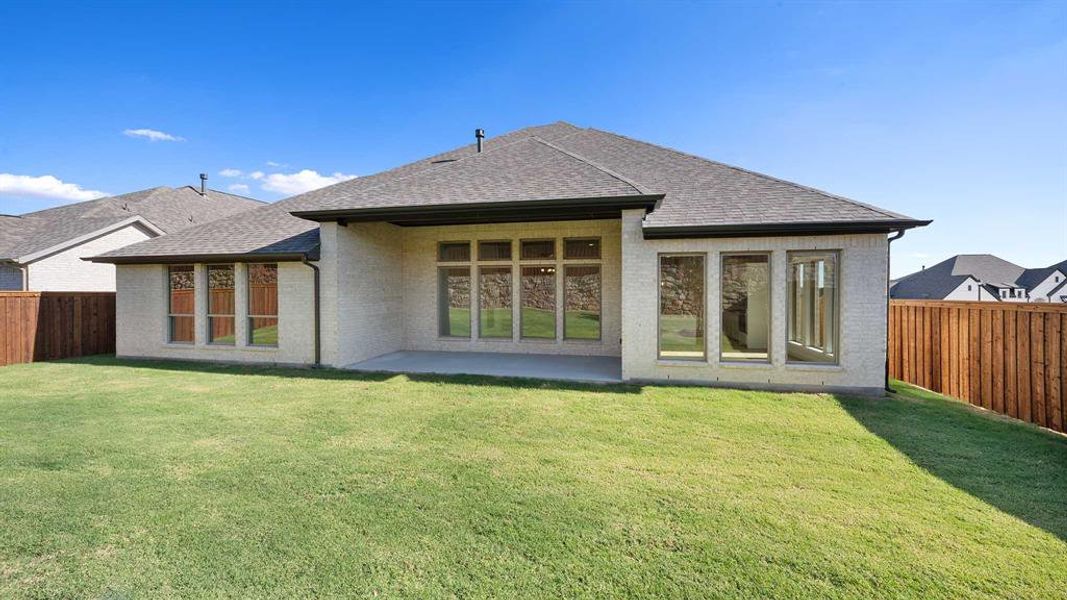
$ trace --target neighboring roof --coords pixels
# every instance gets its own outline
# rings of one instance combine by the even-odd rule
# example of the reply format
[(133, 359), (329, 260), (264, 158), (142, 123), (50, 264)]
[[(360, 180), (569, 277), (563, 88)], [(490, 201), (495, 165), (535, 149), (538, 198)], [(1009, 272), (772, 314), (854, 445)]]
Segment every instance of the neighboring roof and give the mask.
[(17, 216), (0, 216), (0, 259), (18, 260), (70, 244), (110, 229), (137, 222), (156, 235), (162, 233), (171, 234), (202, 223), (206, 223), (263, 205), (260, 201), (209, 189), (204, 197), (194, 188), (186, 186), (177, 188), (161, 187), (62, 206)]
[(970, 276), (981, 282), (984, 288), (994, 295), (998, 295), (997, 289), (1006, 288), (1024, 288), (1029, 290), (1044, 280), (1055, 271), (1065, 272), (1067, 261), (1041, 269), (1025, 269), (1018, 265), (989, 254), (976, 254), (972, 255), (957, 255), (933, 266), (900, 278), (891, 288), (891, 297), (906, 299), (938, 299), (943, 298)]
[(1057, 270), (1062, 274), (1067, 275), (1067, 260), (1044, 268), (1029, 269), (1025, 269), (1022, 275), (1015, 281), (1020, 285), (1030, 290), (1044, 281)]
[(1048, 292), (1047, 296), (1051, 299), (1051, 298), (1055, 297), (1062, 292), (1067, 292), (1067, 279), (1063, 279), (1058, 285)]
[(890, 297), (901, 299), (942, 299), (958, 288), (960, 284), (971, 278), (969, 274), (954, 274), (954, 268), (957, 257), (953, 257), (933, 266), (900, 278), (890, 288)]
[(182, 234), (135, 244), (99, 257), (108, 262), (146, 261), (209, 252), (222, 256), (271, 254), (278, 247), (309, 252), (317, 246), (317, 224), (287, 214), (315, 220), (381, 220), (403, 224), (422, 224), (600, 217), (618, 215), (623, 208), (653, 209), (644, 220), (645, 237), (844, 232), (886, 232), (929, 223), (806, 187), (604, 131), (584, 129), (563, 122), (528, 128), (487, 140), (482, 153), (472, 144), (379, 174), (361, 177), (300, 195), (222, 223), (198, 227)]

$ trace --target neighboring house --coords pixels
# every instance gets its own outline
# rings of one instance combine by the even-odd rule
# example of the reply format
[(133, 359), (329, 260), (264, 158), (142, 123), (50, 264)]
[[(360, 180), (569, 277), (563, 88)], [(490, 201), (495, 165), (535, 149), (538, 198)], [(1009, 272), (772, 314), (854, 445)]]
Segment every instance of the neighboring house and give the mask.
[(252, 199), (207, 189), (202, 191), (187, 186), (177, 188), (161, 187), (62, 206), (17, 216), (0, 215), (0, 290), (59, 291), (115, 291), (115, 269), (111, 265), (86, 262), (80, 259), (181, 230), (264, 205)]
[(187, 231), (116, 250), (91, 259), (118, 265), (117, 348), (121, 356), (244, 362), (314, 364), (343, 367), (402, 350), (615, 357), (624, 381), (662, 380), (769, 387), (881, 390), (885, 365), (888, 234), (928, 223), (810, 188), (611, 133), (558, 123), (522, 130), (448, 152), (388, 171), (333, 185)]
[(891, 282), (890, 295), (896, 299), (914, 299), (1009, 302), (1045, 302), (1062, 303), (1067, 302), (1067, 260), (1045, 268), (1027, 269), (992, 255), (957, 255), (939, 263)]

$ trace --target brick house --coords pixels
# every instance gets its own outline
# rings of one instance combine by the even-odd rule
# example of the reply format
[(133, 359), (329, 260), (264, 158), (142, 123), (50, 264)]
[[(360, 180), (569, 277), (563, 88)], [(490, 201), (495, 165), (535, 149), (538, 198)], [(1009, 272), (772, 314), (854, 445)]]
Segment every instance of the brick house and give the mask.
[(789, 182), (607, 132), (559, 123), (516, 131), (380, 173), (333, 185), (226, 219), (103, 254), (90, 260), (118, 265), (118, 353), (122, 356), (363, 368), (492, 373), (492, 364), (528, 365), (509, 374), (564, 377), (576, 365), (609, 365), (602, 380), (671, 381), (771, 388), (881, 390), (884, 380), (889, 235), (928, 223)]

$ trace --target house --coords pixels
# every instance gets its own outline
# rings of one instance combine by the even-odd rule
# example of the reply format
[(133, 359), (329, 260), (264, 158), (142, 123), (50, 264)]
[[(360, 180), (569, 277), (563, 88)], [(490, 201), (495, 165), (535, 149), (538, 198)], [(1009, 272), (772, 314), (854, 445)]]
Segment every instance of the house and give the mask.
[(560, 122), (521, 130), (472, 144), (381, 173), (344, 182), (175, 234), (121, 248), (91, 259), (118, 265), (117, 346), (121, 356), (364, 368), (481, 370), (497, 365), (531, 365), (530, 374), (558, 375), (582, 365), (614, 365), (614, 379), (792, 388), (882, 390), (886, 353), (888, 234), (928, 223), (824, 192), (616, 134)]
[(1044, 268), (1027, 269), (992, 255), (980, 254), (976, 255), (957, 255), (937, 264), (893, 281), (890, 288), (890, 296), (895, 299), (919, 299), (969, 301), (1015, 302), (1047, 302), (1060, 303), (1067, 302), (1067, 260)]
[(206, 189), (200, 190), (186, 186), (177, 188), (159, 187), (121, 195), (66, 205), (17, 216), (0, 215), (0, 290), (57, 291), (115, 291), (115, 269), (111, 265), (86, 262), (81, 259), (175, 232), (264, 205), (257, 200)]

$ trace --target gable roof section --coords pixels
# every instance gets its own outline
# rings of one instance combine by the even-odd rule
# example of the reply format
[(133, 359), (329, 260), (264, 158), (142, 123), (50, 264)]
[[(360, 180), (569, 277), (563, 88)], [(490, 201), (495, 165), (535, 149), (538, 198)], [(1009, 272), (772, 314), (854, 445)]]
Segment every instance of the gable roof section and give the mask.
[(1046, 280), (1049, 276), (1058, 271), (1062, 274), (1067, 275), (1067, 260), (1061, 262), (1044, 268), (1025, 269), (1015, 282), (1028, 290), (1031, 290), (1038, 285)]
[(953, 257), (927, 268), (900, 278), (890, 289), (890, 297), (900, 299), (944, 299), (962, 283), (971, 278), (969, 274), (963, 273), (954, 273), (955, 264), (958, 257)]
[(14, 217), (0, 218), (0, 258), (25, 262), (37, 259), (42, 254), (53, 252), (129, 224), (137, 223), (154, 234), (171, 233), (261, 206), (261, 202), (248, 198), (211, 190), (203, 197), (193, 187), (186, 186), (178, 188), (158, 187), (131, 193), (61, 206)]
[(238, 255), (265, 256), (277, 247), (307, 253), (318, 247), (317, 224), (309, 220), (375, 220), (407, 225), (616, 217), (623, 208), (645, 208), (645, 237), (689, 237), (731, 235), (762, 235), (849, 232), (884, 232), (924, 225), (928, 223), (820, 191), (615, 134), (561, 122), (517, 131), (487, 140), (483, 153), (472, 144), (388, 171), (347, 181), (299, 195), (235, 218), (137, 244), (97, 257), (102, 262), (147, 262), (210, 253), (228, 259)]

